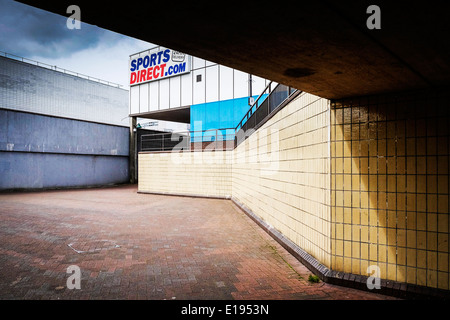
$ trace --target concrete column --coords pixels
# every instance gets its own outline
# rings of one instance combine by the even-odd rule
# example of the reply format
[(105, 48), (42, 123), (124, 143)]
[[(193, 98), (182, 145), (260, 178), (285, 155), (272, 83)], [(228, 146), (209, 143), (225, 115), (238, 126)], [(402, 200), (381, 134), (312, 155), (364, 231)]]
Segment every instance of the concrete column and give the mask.
[(129, 153), (129, 162), (130, 182), (131, 184), (137, 183), (137, 141), (136, 117), (130, 117), (130, 132)]

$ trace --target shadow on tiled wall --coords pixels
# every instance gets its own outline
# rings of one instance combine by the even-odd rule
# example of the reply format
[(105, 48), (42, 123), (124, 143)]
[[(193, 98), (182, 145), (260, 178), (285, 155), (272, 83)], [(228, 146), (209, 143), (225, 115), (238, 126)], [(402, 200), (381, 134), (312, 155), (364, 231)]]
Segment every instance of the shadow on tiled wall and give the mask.
[(367, 266), (374, 265), (379, 267), (381, 278), (442, 289), (449, 289), (449, 245), (448, 241), (449, 225), (448, 213), (449, 203), (449, 121), (450, 109), (448, 104), (449, 94), (444, 90), (432, 90), (347, 99), (331, 102), (331, 148), (332, 262), (331, 268), (340, 271), (367, 275)]

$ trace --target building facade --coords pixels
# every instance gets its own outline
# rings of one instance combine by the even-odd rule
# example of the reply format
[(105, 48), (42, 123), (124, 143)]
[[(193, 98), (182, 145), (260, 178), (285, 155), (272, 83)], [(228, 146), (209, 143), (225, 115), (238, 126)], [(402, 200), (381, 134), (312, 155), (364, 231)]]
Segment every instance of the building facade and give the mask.
[[(230, 128), (234, 128), (249, 109), (249, 97), (256, 98), (266, 87), (269, 81), (237, 70), (166, 48), (159, 46), (142, 52), (131, 55), (129, 66), (130, 74), (129, 78), (130, 88), (130, 117), (137, 117), (173, 121), (189, 124), (190, 131), (200, 131)], [(208, 140), (207, 133), (201, 135)]]
[(0, 59), (0, 190), (18, 190), (92, 186), (125, 183), (129, 181), (129, 142), (128, 91), (113, 85), (79, 76), (75, 73), (49, 66), (22, 58), (7, 55)]

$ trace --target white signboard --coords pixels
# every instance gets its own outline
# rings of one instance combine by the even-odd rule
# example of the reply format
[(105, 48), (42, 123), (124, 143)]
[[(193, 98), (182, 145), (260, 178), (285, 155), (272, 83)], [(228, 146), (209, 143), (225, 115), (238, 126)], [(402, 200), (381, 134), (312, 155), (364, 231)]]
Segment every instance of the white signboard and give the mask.
[(161, 49), (160, 51), (147, 54), (147, 55), (131, 59), (129, 63), (129, 82), (130, 86), (136, 85), (161, 79), (190, 72), (191, 71), (190, 60), (190, 56), (180, 52), (169, 49)]

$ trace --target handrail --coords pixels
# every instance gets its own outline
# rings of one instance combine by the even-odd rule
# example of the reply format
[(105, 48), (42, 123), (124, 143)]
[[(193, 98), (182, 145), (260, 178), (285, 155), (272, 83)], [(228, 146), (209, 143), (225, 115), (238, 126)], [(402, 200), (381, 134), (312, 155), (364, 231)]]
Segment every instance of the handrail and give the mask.
[(185, 133), (187, 134), (199, 132), (205, 132), (214, 131), (216, 132), (215, 136), (219, 136), (217, 134), (218, 131), (235, 130), (235, 128), (218, 128), (220, 129), (215, 129), (197, 130), (187, 130), (183, 131), (167, 132), (165, 131), (157, 133), (154, 133), (142, 135), (140, 136), (143, 137), (154, 136), (172, 134), (177, 134), (181, 135)]
[[(164, 132), (141, 135), (140, 146), (140, 151), (162, 151), (173, 150), (175, 146), (174, 143), (179, 145), (181, 137), (183, 142), (186, 142), (185, 148), (189, 150), (191, 149), (191, 144), (201, 143), (206, 142), (215, 142), (217, 148), (217, 143), (220, 142), (233, 141), (233, 145), (234, 147), (235, 128), (222, 128), (220, 129), (194, 130), (173, 132)], [(155, 147), (149, 148), (143, 146), (144, 142), (151, 143), (155, 143), (159, 146)], [(214, 134), (205, 136), (204, 133), (208, 132), (214, 132)], [(200, 137), (203, 138), (199, 141), (195, 141), (195, 137)], [(211, 140), (204, 140), (204, 137), (211, 138)], [(201, 135), (197, 136), (194, 133), (202, 133)], [(169, 138), (171, 143), (166, 144), (165, 141), (169, 141)], [(226, 133), (230, 130), (234, 131), (231, 133)], [(153, 137), (155, 139), (150, 139)], [(150, 138), (146, 140), (145, 138)]]
[[(235, 144), (237, 146), (246, 139), (253, 132), (269, 119), (288, 102), (294, 97), (301, 93), (301, 91), (286, 85), (278, 83), (273, 89), (270, 88), (272, 81), (258, 97), (258, 99), (252, 105), (235, 129)], [(263, 101), (259, 105), (258, 102), (259, 99), (266, 94), (268, 88), (269, 92)]]
[[(155, 151), (166, 151), (166, 146), (164, 142), (169, 134), (171, 142), (175, 142), (180, 143), (180, 139), (181, 135), (186, 134), (183, 138), (183, 143), (186, 141), (186, 146), (182, 145), (181, 148), (191, 149), (191, 144), (202, 143), (209, 143), (215, 141), (217, 149), (217, 141), (222, 142), (229, 141), (228, 137), (232, 135), (235, 149), (241, 142), (245, 140), (252, 131), (250, 129), (257, 129), (274, 114), (289, 102), (292, 99), (302, 92), (287, 85), (277, 84), (273, 90), (271, 88), (273, 81), (269, 83), (253, 103), (240, 122), (235, 128), (228, 128), (201, 130), (183, 131), (170, 133), (166, 132), (149, 134), (141, 136), (141, 149), (143, 152), (143, 143), (146, 142), (150, 144), (157, 144), (157, 146), (151, 149)], [(160, 136), (160, 138), (145, 141), (145, 137)], [(266, 94), (268, 89), (269, 92), (263, 101), (258, 105), (260, 99)], [(175, 145), (169, 143), (168, 150), (174, 150)], [(218, 140), (220, 130), (220, 137), (223, 137), (222, 131), (225, 131), (225, 139)], [(209, 131), (213, 131), (216, 135), (204, 135)], [(228, 134), (226, 130), (233, 130), (233, 134)], [(209, 137), (214, 137), (214, 140), (204, 140)], [(198, 132), (202, 132), (202, 135), (194, 135)], [(178, 138), (173, 139), (174, 135), (178, 134)], [(200, 141), (194, 141), (200, 136)], [(188, 140), (184, 140), (184, 138), (189, 138)]]
[[(254, 106), (258, 104), (257, 103), (259, 100), (264, 94), (269, 87), (270, 89), (270, 87), (273, 82), (274, 81), (270, 81), (269, 83), (260, 94), (251, 106), (247, 112), (236, 127), (235, 126), (235, 130), (238, 130), (238, 128), (242, 127), (244, 119), (247, 117), (248, 117), (249, 113), (252, 114), (252, 112), (251, 112)], [(270, 91), (269, 92), (270, 94)], [(247, 119), (248, 121), (248, 118)]]
[(111, 86), (120, 88), (122, 85), (116, 83), (86, 75), (76, 72), (65, 69), (55, 66), (50, 65), (45, 63), (30, 59), (2, 51), (0, 51), (0, 55), (11, 59), (32, 64), (37, 66), (42, 67), (60, 72), (71, 75), (81, 78), (97, 82)]

